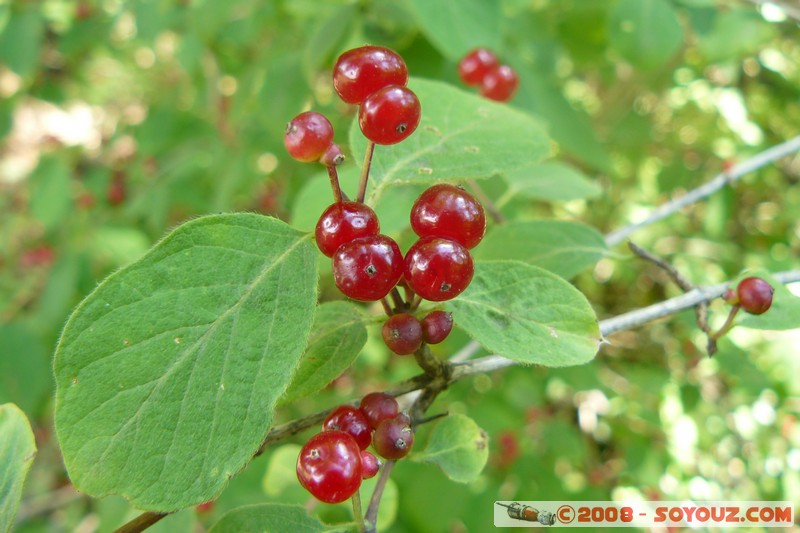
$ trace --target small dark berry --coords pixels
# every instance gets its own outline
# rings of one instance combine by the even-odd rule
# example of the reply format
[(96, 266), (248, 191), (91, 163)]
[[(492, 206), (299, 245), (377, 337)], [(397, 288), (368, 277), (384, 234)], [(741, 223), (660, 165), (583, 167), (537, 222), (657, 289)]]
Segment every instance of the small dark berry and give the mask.
[(742, 280), (737, 287), (737, 292), (740, 306), (749, 313), (756, 315), (764, 314), (771, 306), (773, 297), (774, 289), (770, 284), (761, 278), (753, 277), (749, 277)]
[(340, 246), (332, 257), (332, 261), (335, 284), (343, 294), (356, 300), (367, 301), (376, 301), (386, 296), (397, 283), (402, 275), (403, 271), (403, 256), (396, 242), (386, 235), (372, 235), (355, 239)]
[(372, 142), (382, 145), (390, 145), (398, 143), (412, 134), (417, 128), (421, 115), (421, 107), (418, 99), (414, 92), (404, 86), (392, 85), (379, 90), (369, 95), (362, 104), (359, 110), (358, 120), (362, 133)]
[(455, 297), (466, 289), (472, 279), (474, 272), (474, 265), (471, 255), (467, 249), (457, 242), (435, 237), (422, 237), (408, 251), (405, 258), (405, 277), (409, 285), (416, 294), (429, 301), (445, 301)]
[(362, 473), (362, 479), (369, 479), (373, 477), (378, 473), (380, 466), (380, 462), (375, 455), (367, 451), (361, 451)]
[(363, 397), (360, 403), (360, 408), (366, 417), (373, 429), (377, 428), (380, 423), (384, 420), (393, 418), (397, 416), (399, 412), (399, 407), (397, 401), (393, 396), (380, 392), (372, 392)]
[(393, 315), (387, 319), (382, 328), (382, 336), (387, 346), (395, 353), (399, 355), (406, 355), (414, 353), (422, 345), (423, 339), (423, 334), (422, 327), (418, 319), (410, 314), (402, 313)]
[(423, 340), (429, 344), (437, 344), (445, 340), (452, 330), (453, 322), (452, 313), (440, 310), (436, 310), (431, 312), (422, 319), (421, 323), (423, 334)]
[(284, 137), (284, 144), (289, 154), (295, 159), (302, 162), (318, 161), (331, 144), (334, 133), (332, 125), (326, 117), (320, 113), (308, 111), (300, 114), (290, 121), (287, 125)]
[(333, 69), (333, 82), (335, 90), (344, 101), (353, 104), (361, 104), (371, 94), (389, 85), (406, 85), (408, 78), (408, 72), (404, 61), (397, 53), (390, 49), (384, 47), (368, 45), (349, 50), (340, 55)]
[(410, 420), (408, 416), (402, 413), (394, 418), (385, 420), (378, 426), (373, 436), (373, 446), (378, 454), (382, 457), (389, 460), (395, 460), (405, 457), (410, 451), (414, 441), (414, 434), (410, 424)]
[(510, 66), (504, 65), (493, 67), (481, 80), (480, 89), (480, 94), (489, 99), (502, 102), (506, 102), (512, 98), (518, 87), (519, 81), (517, 74)]
[(333, 410), (324, 420), (322, 428), (324, 431), (337, 430), (343, 431), (353, 437), (362, 451), (370, 445), (372, 439), (372, 429), (364, 413), (359, 409), (349, 405), (342, 405)]
[(437, 184), (424, 191), (415, 202), (410, 213), (410, 219), (412, 228), (419, 237), (438, 237), (457, 242), (468, 249), (475, 247), (483, 238), (486, 227), (485, 213), (480, 203), (470, 194), (462, 188), (449, 184)]
[(459, 76), (464, 83), (472, 86), (479, 85), (490, 69), (494, 67), (498, 64), (498, 60), (495, 54), (491, 50), (484, 48), (478, 48), (471, 51), (463, 57), (458, 66), (458, 70)]

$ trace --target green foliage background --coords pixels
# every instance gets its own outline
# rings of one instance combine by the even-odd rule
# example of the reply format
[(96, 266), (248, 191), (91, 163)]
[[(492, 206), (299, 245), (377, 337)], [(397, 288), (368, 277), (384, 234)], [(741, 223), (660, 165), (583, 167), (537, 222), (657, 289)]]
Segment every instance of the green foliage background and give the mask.
[[(588, 223), (603, 234), (718, 173), (726, 162), (741, 160), (800, 133), (800, 32), (796, 21), (743, 0), (462, 0), (458, 2), (273, 0), (0, 1), (0, 330), (0, 403), (16, 402), (32, 421), (40, 450), (25, 487), (22, 509), (55, 491), (68, 496), (59, 510), (23, 520), (17, 531), (71, 531), (89, 519), (108, 532), (136, 514), (122, 498), (71, 498), (52, 428), (53, 384), (50, 371), (53, 346), (70, 311), (106, 275), (138, 258), (173, 226), (197, 215), (227, 211), (255, 211), (277, 216), (305, 230), (329, 200), (317, 177), (321, 169), (292, 161), (281, 146), (285, 122), (307, 107), (326, 113), (335, 125), (337, 142), (346, 145), (354, 111), (333, 94), (329, 69), (340, 51), (368, 42), (392, 47), (403, 55), (413, 76), (459, 84), (455, 67), (460, 56), (474, 46), (489, 45), (521, 74), (521, 89), (510, 105), (537, 118), (549, 131), (563, 186), (532, 192), (515, 176), (481, 182), (505, 215), (524, 225), (543, 219)], [(491, 525), (494, 500), (699, 499), (800, 500), (800, 339), (796, 330), (782, 333), (737, 329), (721, 342), (719, 355), (708, 360), (691, 311), (666, 321), (614, 336), (591, 364), (560, 369), (514, 368), (457, 383), (431, 410), (469, 415), (489, 434), (489, 465), (477, 482), (456, 485), (430, 464), (406, 461), (395, 468), (382, 519), (390, 531), (480, 531)], [(748, 176), (735, 187), (633, 236), (637, 243), (667, 258), (698, 285), (734, 279), (745, 267), (774, 272), (798, 267), (800, 252), (800, 161), (790, 158)], [(631, 258), (622, 246), (608, 254), (598, 248), (581, 251), (595, 268), (575, 272), (561, 264), (539, 265), (571, 278), (602, 319), (679, 293), (659, 270)], [(197, 522), (208, 528), (227, 511), (243, 503), (306, 503), (307, 495), (294, 482), (290, 455), (276, 450), (258, 458), (232, 482), (211, 512), (182, 511), (152, 529), (189, 532)], [(387, 355), (372, 325), (363, 351), (351, 369), (318, 395), (284, 406), (276, 415), (283, 422), (415, 375), (413, 363)], [(416, 189), (397, 186), (376, 206), (385, 226), (408, 243), (404, 220)], [(320, 506), (314, 510), (326, 522), (349, 519), (346, 506)], [(435, 350), (442, 357), (455, 353), (468, 339), (461, 331)], [(338, 298), (322, 263), (321, 300)], [(344, 188), (355, 188), (354, 163), (362, 155), (349, 153)], [(126, 200), (118, 205), (108, 192), (123, 182)], [(714, 304), (715, 321), (723, 319), (724, 306)], [(422, 429), (417, 442), (425, 443), (430, 430)]]

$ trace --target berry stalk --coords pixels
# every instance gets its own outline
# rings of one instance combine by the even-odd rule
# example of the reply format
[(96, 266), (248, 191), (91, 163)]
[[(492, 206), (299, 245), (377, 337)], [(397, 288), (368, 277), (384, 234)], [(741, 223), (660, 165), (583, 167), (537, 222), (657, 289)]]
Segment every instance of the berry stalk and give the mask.
[(371, 141), (368, 141), (364, 161), (361, 172), (359, 182), (359, 186), (356, 201), (363, 203), (366, 195), (366, 191), (372, 159), (375, 147), (375, 143)]
[(732, 326), (736, 315), (741, 307), (738, 305), (733, 305), (725, 322), (716, 333), (709, 335), (707, 350), (710, 357), (717, 351), (717, 340), (730, 330)]
[(351, 498), (352, 502), (354, 517), (357, 527), (357, 531), (360, 533), (365, 533), (366, 529), (365, 526), (360, 495), (360, 491), (356, 491)]
[(338, 177), (338, 173), (336, 165), (326, 165), (327, 171), (329, 176), (330, 182), (334, 197), (336, 203), (341, 203), (343, 200), (343, 195)]

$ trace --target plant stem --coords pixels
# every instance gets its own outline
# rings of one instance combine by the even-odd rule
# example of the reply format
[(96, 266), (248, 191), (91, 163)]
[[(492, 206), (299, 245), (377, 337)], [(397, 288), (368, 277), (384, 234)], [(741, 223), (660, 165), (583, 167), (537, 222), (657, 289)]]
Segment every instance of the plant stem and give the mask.
[(395, 461), (389, 460), (382, 468), (377, 482), (368, 506), (365, 518), (367, 525), (366, 533), (375, 533), (379, 507), (382, 496), (384, 490)]
[(354, 518), (358, 528), (359, 533), (365, 533), (365, 526), (360, 495), (360, 491), (358, 489), (351, 498), (352, 502)]
[(341, 203), (343, 200), (342, 192), (338, 176), (338, 173), (336, 165), (328, 165), (326, 166), (329, 176), (330, 182), (334, 197), (336, 203)]
[(158, 513), (146, 512), (139, 515), (135, 518), (114, 531), (114, 533), (139, 533), (153, 525), (171, 513)]
[(401, 296), (399, 292), (396, 287), (392, 289), (390, 294), (396, 309), (399, 310), (403, 310), (407, 308), (406, 302)]
[(363, 164), (361, 171), (359, 182), (358, 194), (355, 201), (363, 203), (366, 195), (367, 184), (368, 182), (371, 164), (375, 147), (375, 143), (371, 141), (368, 141)]
[(736, 165), (732, 169), (722, 172), (709, 181), (682, 196), (664, 204), (653, 210), (646, 218), (639, 222), (625, 226), (606, 235), (605, 242), (609, 247), (623, 242), (628, 236), (642, 228), (661, 220), (685, 207), (704, 199), (727, 185), (731, 185), (745, 175), (769, 164), (780, 158), (800, 150), (800, 135), (770, 148)]
[(502, 224), (508, 221), (505, 216), (493, 202), (485, 193), (475, 179), (468, 179), (466, 182), (470, 190), (477, 199), (483, 206), (488, 213), (497, 224)]
[(387, 297), (385, 297), (380, 300), (384, 310), (387, 316), (392, 316), (394, 313), (391, 307), (386, 298)]
[(709, 335), (707, 349), (709, 356), (712, 356), (717, 350), (717, 340), (729, 331), (733, 325), (735, 317), (740, 309), (740, 305), (733, 305), (724, 323), (716, 333)]

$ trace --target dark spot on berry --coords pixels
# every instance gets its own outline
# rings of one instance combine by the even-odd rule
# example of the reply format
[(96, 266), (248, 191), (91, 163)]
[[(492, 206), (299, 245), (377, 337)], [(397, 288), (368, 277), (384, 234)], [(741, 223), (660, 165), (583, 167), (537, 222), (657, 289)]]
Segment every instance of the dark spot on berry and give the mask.
[(374, 276), (378, 272), (376, 267), (371, 264), (364, 268), (365, 273), (370, 276)]
[(440, 288), (440, 292), (446, 293), (444, 292), (450, 292), (451, 288), (451, 284), (445, 282), (441, 284)]
[(400, 438), (395, 442), (395, 446), (399, 449), (405, 449), (407, 446), (407, 444), (404, 439)]
[(396, 131), (399, 133), (401, 133), (405, 132), (407, 128), (407, 124), (405, 123), (401, 123), (396, 127)]
[(318, 450), (314, 449), (311, 449), (309, 453), (310, 457), (315, 458), (315, 459), (319, 457), (319, 453)]

